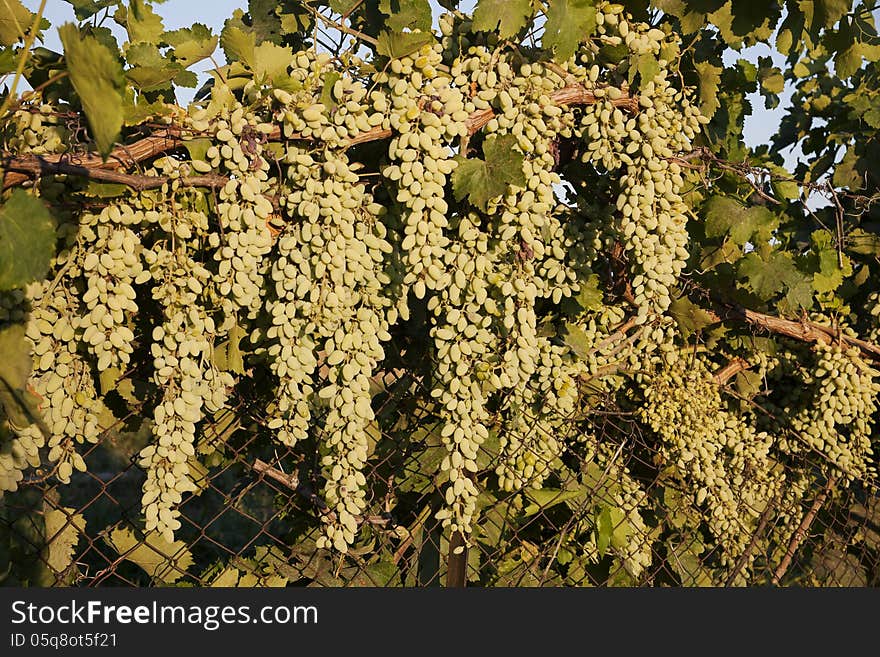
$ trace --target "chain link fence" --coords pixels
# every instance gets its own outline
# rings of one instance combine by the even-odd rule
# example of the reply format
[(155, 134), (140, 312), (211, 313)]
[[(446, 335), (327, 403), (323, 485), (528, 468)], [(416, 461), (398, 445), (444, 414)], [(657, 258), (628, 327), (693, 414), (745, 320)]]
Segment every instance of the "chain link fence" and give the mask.
[[(378, 380), (374, 406), (377, 418), (368, 468), (368, 505), (357, 544), (345, 555), (315, 548), (323, 514), (330, 512), (322, 502), (318, 448), (305, 443), (290, 451), (272, 441), (260, 402), (239, 391), (239, 403), (208, 422), (190, 466), (198, 491), (186, 497), (180, 507), (182, 527), (171, 544), (141, 532), (140, 501), (145, 472), (137, 465), (137, 453), (149, 439), (149, 422), (132, 415), (104, 433), (101, 441), (84, 449), (88, 472), (74, 474), (70, 485), (59, 485), (48, 470), (32, 472), (17, 491), (0, 498), (0, 584), (43, 586), (283, 586), (722, 586), (726, 585), (873, 586), (880, 580), (880, 503), (873, 480), (844, 485), (820, 476), (824, 464), (817, 456), (815, 484), (792, 502), (775, 501), (751, 512), (747, 543), (735, 555), (706, 529), (706, 510), (668, 474), (655, 438), (631, 413), (615, 410), (612, 403), (583, 414), (562, 429), (567, 445), (542, 489), (505, 492), (492, 487), (500, 437), (494, 432), (481, 451), (477, 479), (482, 485), (478, 516), (468, 542), (443, 530), (433, 515), (444, 505), (444, 481), (436, 473), (443, 456), (439, 419), (433, 414), (427, 387), (407, 368)], [(578, 435), (590, 433), (588, 446)]]

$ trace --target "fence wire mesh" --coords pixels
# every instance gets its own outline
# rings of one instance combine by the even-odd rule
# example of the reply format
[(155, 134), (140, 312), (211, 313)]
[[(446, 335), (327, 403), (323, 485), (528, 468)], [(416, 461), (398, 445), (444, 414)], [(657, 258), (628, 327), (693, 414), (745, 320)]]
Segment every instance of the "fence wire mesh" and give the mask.
[[(237, 404), (207, 422), (189, 469), (198, 489), (180, 504), (182, 526), (172, 544), (142, 533), (141, 489), (145, 476), (136, 455), (149, 439), (149, 422), (133, 416), (104, 432), (100, 441), (84, 450), (88, 471), (74, 474), (70, 485), (59, 485), (50, 471), (37, 471), (0, 500), (0, 584), (42, 586), (472, 586), (722, 586), (726, 585), (873, 586), (880, 580), (880, 504), (874, 480), (846, 484), (816, 476), (813, 485), (793, 501), (780, 498), (749, 514), (748, 541), (735, 553), (707, 529), (705, 507), (668, 474), (655, 437), (629, 412), (617, 411), (611, 403), (581, 414), (558, 430), (566, 445), (543, 487), (505, 492), (495, 486), (501, 436), (496, 431), (481, 449), (476, 477), (482, 488), (472, 534), (467, 541), (444, 530), (434, 516), (444, 503), (445, 482), (436, 473), (445, 453), (440, 437), (441, 423), (432, 410), (428, 387), (412, 369), (400, 368), (378, 380), (374, 406), (377, 419), (366, 476), (369, 500), (357, 543), (344, 555), (314, 547), (328, 509), (322, 500), (317, 442), (286, 450), (273, 441), (260, 403), (239, 390)], [(826, 465), (816, 456), (816, 473)], [(535, 417), (531, 430), (543, 430)]]

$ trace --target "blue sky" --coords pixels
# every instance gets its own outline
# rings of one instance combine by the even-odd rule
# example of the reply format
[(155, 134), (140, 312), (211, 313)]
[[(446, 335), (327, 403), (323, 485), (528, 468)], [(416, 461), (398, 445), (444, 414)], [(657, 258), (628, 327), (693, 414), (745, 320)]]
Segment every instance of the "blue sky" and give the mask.
[[(168, 0), (155, 8), (163, 18), (166, 29), (174, 29), (191, 26), (195, 22), (203, 23), (218, 33), (222, 28), (224, 20), (230, 16), (234, 9), (246, 7), (247, 0)], [(752, 99), (753, 115), (746, 120), (745, 140), (748, 145), (755, 146), (768, 143), (778, 127), (793, 90), (789, 87), (782, 93), (780, 105), (774, 110), (764, 110), (763, 99), (756, 93)], [(51, 49), (60, 51), (61, 47), (55, 28), (65, 22), (75, 20), (72, 6), (63, 0), (47, 0), (45, 16), (52, 24), (44, 45)], [(756, 62), (760, 56), (771, 56), (777, 66), (781, 66), (783, 58), (764, 44), (738, 52), (728, 52), (725, 58), (726, 63), (731, 63), (741, 57)], [(124, 31), (110, 18), (104, 24), (115, 30), (120, 38), (124, 41)], [(180, 100), (187, 103), (196, 90), (181, 89), (179, 95)], [(193, 68), (202, 73), (212, 67), (211, 61), (204, 61)], [(23, 0), (23, 4), (33, 11), (40, 5), (39, 0)], [(214, 56), (218, 63), (225, 63), (222, 50), (218, 48)], [(461, 3), (462, 10), (471, 11), (475, 3), (471, 1)], [(794, 153), (786, 153), (787, 164), (793, 165)], [(433, 2), (436, 17), (443, 10)]]

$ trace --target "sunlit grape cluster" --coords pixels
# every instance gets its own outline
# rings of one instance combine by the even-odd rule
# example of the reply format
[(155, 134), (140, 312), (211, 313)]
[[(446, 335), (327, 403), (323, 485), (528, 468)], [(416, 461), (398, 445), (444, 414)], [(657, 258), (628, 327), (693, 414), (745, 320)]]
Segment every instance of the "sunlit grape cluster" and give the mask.
[(826, 457), (846, 479), (863, 478), (875, 472), (871, 435), (874, 415), (877, 408), (877, 397), (880, 392), (880, 373), (862, 360), (859, 348), (820, 344), (815, 345), (820, 357), (812, 376), (813, 399), (802, 411), (791, 418), (791, 429), (814, 450)]
[(702, 359), (683, 356), (672, 365), (646, 376), (645, 402), (638, 412), (640, 417), (660, 438), (660, 452), (693, 492), (693, 505), (706, 508), (708, 529), (723, 548), (722, 562), (731, 565), (743, 551), (760, 514), (777, 494), (783, 480), (771, 452), (774, 440), (767, 433), (758, 432), (739, 415), (727, 411), (722, 402), (718, 386), (712, 378), (711, 371)]
[(191, 255), (184, 240), (196, 233), (205, 233), (208, 219), (202, 212), (191, 211), (178, 213), (160, 212), (154, 217), (167, 236), (143, 253), (154, 281), (153, 296), (163, 310), (161, 323), (155, 326), (150, 337), (154, 371), (153, 380), (162, 392), (162, 399), (153, 412), (153, 432), (156, 440), (139, 453), (139, 463), (147, 472), (142, 501), (148, 531), (156, 531), (173, 541), (173, 532), (180, 527), (178, 507), (185, 493), (196, 490), (189, 473), (188, 460), (195, 454), (196, 426), (207, 412), (216, 412), (225, 406), (229, 387), (234, 383), (231, 374), (217, 370), (211, 360), (214, 341), (218, 333), (214, 320), (204, 306), (204, 291), (213, 279), (211, 272)]
[[(144, 214), (136, 213), (127, 205), (111, 205), (98, 216), (85, 214), (81, 223), (80, 244), (85, 253), (81, 264), (86, 285), (82, 298), (83, 312), (81, 319), (82, 339), (96, 359), (97, 369), (102, 372), (112, 367), (123, 369), (129, 364), (134, 347), (134, 333), (128, 325), (138, 311), (134, 286), (146, 282), (150, 273), (143, 267), (140, 238), (132, 229)], [(121, 220), (124, 213), (128, 221)]]
[(449, 76), (438, 74), (437, 67), (442, 59), (438, 46), (425, 46), (415, 55), (392, 60), (388, 71), (376, 75), (375, 82), (388, 86), (387, 96), (379, 94), (373, 95), (373, 107), (378, 113), (388, 113), (388, 123), (394, 134), (389, 144), (388, 153), (391, 164), (383, 169), (383, 175), (396, 186), (396, 201), (406, 208), (403, 218), (403, 236), (399, 247), (404, 255), (405, 270), (402, 290), (412, 289), (418, 299), (424, 298), (427, 291), (441, 289), (448, 281), (444, 260), (449, 242), (447, 235), (449, 209), (445, 196), (446, 179), (456, 166), (449, 149), (450, 142), (467, 134), (466, 122), (471, 106), (461, 89), (451, 84)]
[(50, 435), (46, 442), (41, 429), (36, 423), (20, 430), (19, 437), (36, 445), (46, 444), (49, 449), (47, 460), (55, 465), (58, 479), (67, 484), (73, 471), (86, 471), (86, 464), (76, 449), (79, 444), (97, 442), (101, 432), (96, 414), (97, 395), (89, 363), (78, 354), (78, 334), (82, 327), (76, 299), (69, 295), (70, 291), (47, 282), (30, 284), (26, 291), (31, 307), (26, 328), (27, 339), (32, 343), (33, 369), (30, 380), (31, 392), (36, 395), (44, 424)]

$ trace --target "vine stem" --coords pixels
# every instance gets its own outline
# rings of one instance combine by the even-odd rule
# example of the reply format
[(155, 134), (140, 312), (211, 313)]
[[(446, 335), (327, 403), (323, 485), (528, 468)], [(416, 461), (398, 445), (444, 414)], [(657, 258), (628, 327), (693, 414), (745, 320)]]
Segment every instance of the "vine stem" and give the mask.
[(773, 575), (772, 582), (774, 586), (778, 586), (781, 580), (789, 569), (794, 556), (804, 539), (818, 512), (826, 500), (831, 490), (836, 482), (836, 477), (829, 477), (823, 490), (814, 500), (809, 510), (802, 520), (792, 536), (783, 558)]
[[(7, 158), (2, 167), (8, 172), (4, 179), (3, 189), (20, 185), (36, 174), (61, 173), (128, 185), (138, 190), (158, 187), (168, 180), (161, 177), (126, 174), (115, 170), (121, 168), (131, 168), (139, 163), (180, 147), (185, 142), (183, 129), (171, 127), (125, 146), (114, 149), (105, 162), (98, 154), (90, 153), (82, 156), (68, 154)], [(551, 94), (551, 100), (560, 105), (587, 105), (594, 104), (599, 101), (592, 91), (580, 86), (566, 86)], [(390, 129), (374, 128), (354, 137), (348, 141), (347, 147), (390, 138), (393, 134)], [(466, 122), (469, 135), (474, 134), (487, 125), (495, 115), (493, 109), (475, 111)], [(198, 176), (190, 180), (191, 186), (221, 187), (228, 180), (222, 176)], [(638, 98), (630, 96), (623, 96), (611, 102), (616, 106), (635, 112), (638, 107)], [(266, 136), (271, 142), (282, 139), (280, 127), (276, 127)], [(114, 175), (109, 177), (105, 174), (111, 170)], [(67, 170), (53, 169), (61, 165)], [(214, 184), (205, 185), (211, 179)], [(291, 139), (300, 137), (292, 134)]]

